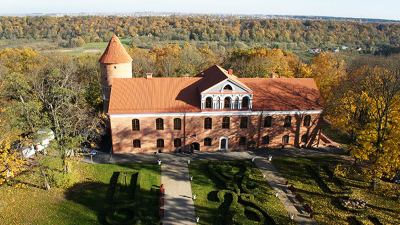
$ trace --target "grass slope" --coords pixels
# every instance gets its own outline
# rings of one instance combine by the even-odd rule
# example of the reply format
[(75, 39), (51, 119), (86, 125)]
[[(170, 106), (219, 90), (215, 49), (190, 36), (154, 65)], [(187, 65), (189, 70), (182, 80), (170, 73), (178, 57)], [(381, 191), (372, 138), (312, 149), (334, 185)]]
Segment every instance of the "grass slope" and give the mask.
[[(32, 173), (27, 173), (18, 177), (19, 182), (25, 183), (21, 188), (11, 187), (4, 185), (0, 187), (0, 224), (4, 225), (13, 224), (39, 224), (43, 225), (84, 224), (104, 224), (105, 198), (109, 185), (110, 179), (114, 171), (131, 172), (129, 173), (140, 171), (143, 177), (140, 190), (137, 198), (141, 207), (134, 210), (139, 213), (143, 224), (151, 224), (158, 223), (158, 197), (154, 189), (160, 186), (160, 169), (158, 165), (142, 164), (89, 164), (81, 162), (72, 162), (72, 180), (65, 181), (64, 188), (53, 188), (48, 191), (42, 189), (42, 180), (37, 169)], [(60, 161), (50, 158), (45, 158), (42, 163), (52, 168), (60, 168)]]

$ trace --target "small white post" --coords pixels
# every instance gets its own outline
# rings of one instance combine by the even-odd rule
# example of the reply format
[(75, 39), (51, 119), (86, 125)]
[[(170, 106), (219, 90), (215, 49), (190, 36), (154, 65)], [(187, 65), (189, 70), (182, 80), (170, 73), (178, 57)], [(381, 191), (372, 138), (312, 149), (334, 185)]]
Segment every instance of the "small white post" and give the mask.
[(196, 223), (199, 223), (199, 217), (196, 217)]
[(158, 163), (159, 166), (160, 164), (161, 166), (162, 162), (159, 158)]
[(186, 162), (189, 164), (190, 164), (190, 159)]
[(193, 200), (195, 200), (197, 196), (196, 195), (195, 193), (193, 196)]

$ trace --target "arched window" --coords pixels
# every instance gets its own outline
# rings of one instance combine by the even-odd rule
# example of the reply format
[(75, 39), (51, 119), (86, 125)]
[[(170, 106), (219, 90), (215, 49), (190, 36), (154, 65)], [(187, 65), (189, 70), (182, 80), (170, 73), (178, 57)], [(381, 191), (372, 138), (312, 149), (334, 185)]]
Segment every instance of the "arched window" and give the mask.
[(248, 122), (249, 124), (248, 117), (241, 117), (240, 120), (240, 128), (244, 128), (242, 129), (247, 128), (248, 128)]
[(286, 116), (284, 122), (284, 127), (291, 127), (291, 118), (292, 120), (291, 116)]
[(141, 148), (141, 141), (139, 139), (135, 139), (134, 141), (133, 139), (133, 147), (136, 148)]
[(157, 144), (157, 148), (163, 148), (164, 146), (164, 140), (162, 139), (157, 139), (157, 143), (155, 144)]
[(228, 117), (223, 117), (222, 124), (222, 128), (225, 129), (229, 129), (230, 127), (230, 118)]
[(267, 116), (266, 118), (265, 116), (264, 123), (264, 127), (272, 127), (272, 117), (271, 116)]
[(247, 141), (246, 137), (240, 137), (239, 142), (239, 146), (245, 146), (247, 142)]
[(213, 101), (211, 97), (207, 97), (206, 100), (205, 104), (205, 108), (212, 108), (212, 103)]
[(307, 134), (303, 134), (305, 135), (302, 135), (301, 140), (302, 142), (307, 143), (308, 139), (308, 135)]
[(159, 118), (157, 119), (156, 120), (156, 129), (159, 130), (163, 130), (164, 128), (163, 119)]
[(207, 118), (204, 119), (204, 129), (212, 129), (212, 118), (207, 117)]
[(282, 139), (282, 144), (284, 144), (285, 145), (289, 143), (289, 135), (284, 135)]
[(304, 118), (303, 125), (304, 126), (308, 127), (309, 125), (310, 127), (311, 121), (311, 116), (310, 115), (306, 115)]
[(230, 97), (226, 97), (224, 100), (224, 108), (226, 109), (230, 109), (231, 107), (231, 98)]
[(270, 143), (270, 139), (268, 135), (264, 136), (262, 138), (262, 144), (269, 144)]
[(212, 144), (212, 139), (208, 137), (204, 139), (204, 146), (211, 146)]
[(181, 130), (181, 119), (179, 118), (174, 118), (174, 130)]
[(233, 90), (232, 86), (228, 84), (229, 85), (227, 85), (222, 89), (225, 91), (232, 91)]
[(245, 96), (242, 100), (242, 109), (248, 109), (249, 107), (249, 97)]
[(176, 138), (175, 140), (174, 138), (174, 147), (181, 147), (182, 143), (181, 145), (181, 139), (180, 138)]
[(141, 130), (140, 129), (140, 124), (138, 119), (133, 119), (132, 122), (132, 130), (137, 131)]

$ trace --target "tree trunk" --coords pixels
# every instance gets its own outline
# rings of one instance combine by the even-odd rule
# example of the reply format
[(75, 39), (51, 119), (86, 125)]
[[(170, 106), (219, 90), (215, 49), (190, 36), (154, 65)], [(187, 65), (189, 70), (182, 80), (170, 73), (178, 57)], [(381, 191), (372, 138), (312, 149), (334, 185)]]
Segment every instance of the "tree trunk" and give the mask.
[(45, 190), (50, 190), (51, 188), (49, 184), (47, 176), (43, 169), (41, 169), (41, 173), (44, 179), (44, 186)]

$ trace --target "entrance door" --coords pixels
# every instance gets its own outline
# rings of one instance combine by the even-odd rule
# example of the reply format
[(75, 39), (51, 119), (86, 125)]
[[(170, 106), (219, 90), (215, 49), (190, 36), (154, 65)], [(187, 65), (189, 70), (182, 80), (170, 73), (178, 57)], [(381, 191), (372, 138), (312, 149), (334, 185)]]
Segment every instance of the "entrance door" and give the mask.
[(227, 139), (226, 138), (222, 138), (220, 142), (220, 149), (222, 150), (226, 150), (227, 148)]
[(191, 146), (193, 151), (200, 151), (200, 144), (198, 142), (194, 142), (194, 144), (193, 142)]

